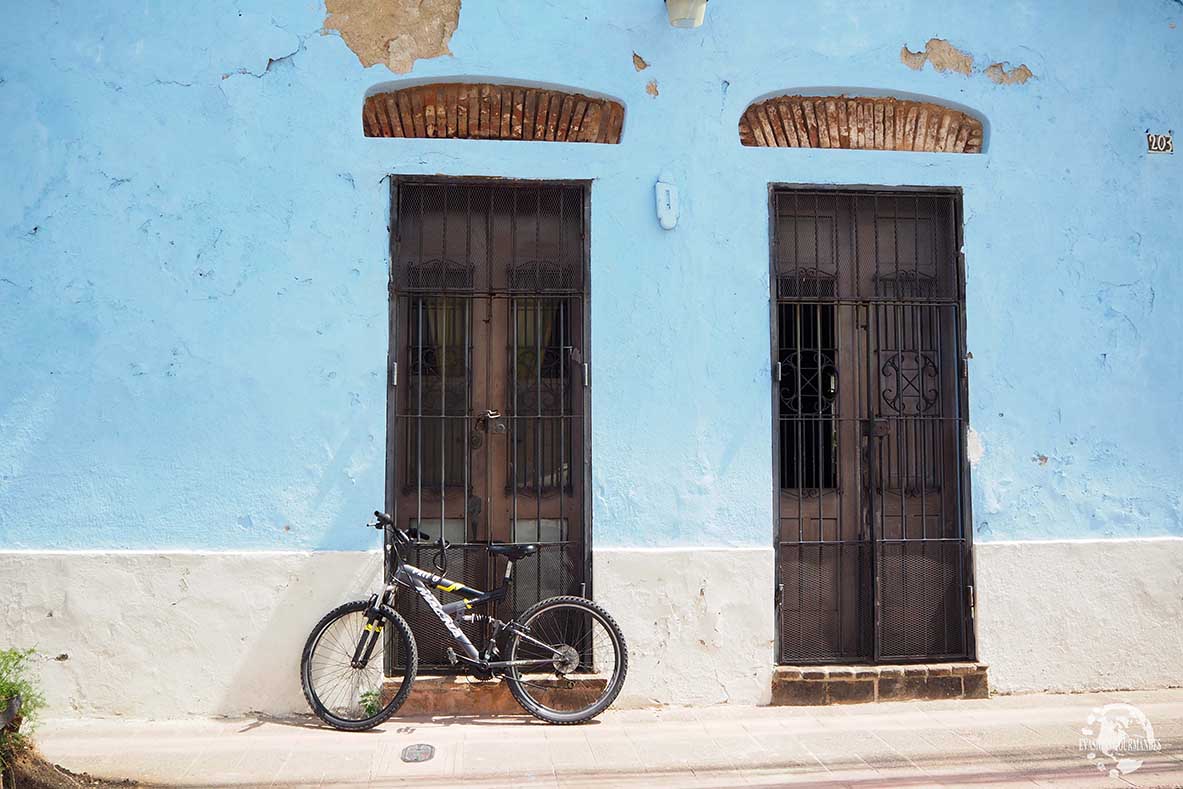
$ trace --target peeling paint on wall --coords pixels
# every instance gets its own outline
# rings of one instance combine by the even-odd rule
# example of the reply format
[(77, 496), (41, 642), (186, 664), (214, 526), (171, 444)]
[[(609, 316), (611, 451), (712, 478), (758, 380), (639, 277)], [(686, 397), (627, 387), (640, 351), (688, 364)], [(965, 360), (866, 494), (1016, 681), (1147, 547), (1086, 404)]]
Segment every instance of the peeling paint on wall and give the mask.
[(932, 38), (927, 41), (924, 51), (918, 52), (912, 52), (906, 45), (901, 48), (901, 61), (910, 68), (917, 70), (921, 70), (926, 62), (931, 64), (934, 69), (940, 72), (953, 71), (967, 76), (972, 73), (974, 59), (972, 55), (956, 48), (943, 39)]
[(649, 95), (653, 97), (658, 97), (659, 93), (658, 85), (656, 80), (651, 80), (646, 86), (646, 91)]
[(416, 60), (450, 55), (449, 42), (458, 26), (461, 0), (337, 0), (326, 0), (327, 15), (323, 32), (336, 31), (366, 68), (382, 62), (395, 73), (403, 74), (411, 71)]
[(966, 448), (967, 457), (971, 466), (975, 466), (982, 460), (985, 451), (983, 442), (980, 434), (971, 427), (967, 427)]
[(1028, 81), (1033, 75), (1029, 68), (1024, 64), (1012, 68), (1008, 71), (1005, 63), (999, 62), (993, 64), (985, 70), (985, 74), (994, 82), (1000, 84), (1022, 84)]
[(639, 72), (646, 69), (650, 66), (645, 59), (634, 51), (633, 56), (633, 62), (635, 69)]
[[(944, 39), (930, 38), (922, 51), (911, 51), (906, 44), (900, 48), (900, 61), (912, 70), (921, 71), (926, 63), (931, 64), (934, 70), (944, 73), (950, 71), (969, 76), (974, 72), (974, 59), (973, 55), (952, 45)], [(981, 72), (997, 84), (1010, 85), (1025, 83), (1035, 75), (1024, 63), (1007, 70), (1007, 63), (1003, 61), (994, 63)]]

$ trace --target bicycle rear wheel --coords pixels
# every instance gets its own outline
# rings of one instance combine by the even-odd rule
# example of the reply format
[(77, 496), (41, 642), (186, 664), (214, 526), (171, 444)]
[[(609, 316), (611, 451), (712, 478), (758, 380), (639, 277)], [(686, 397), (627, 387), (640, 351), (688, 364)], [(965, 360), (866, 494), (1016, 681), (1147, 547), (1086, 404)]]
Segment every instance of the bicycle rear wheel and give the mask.
[(526, 711), (547, 722), (559, 724), (581, 723), (595, 717), (613, 702), (623, 687), (628, 665), (627, 646), (618, 625), (604, 609), (590, 600), (573, 596), (563, 596), (546, 599), (532, 606), (516, 621), (526, 629), (526, 634), (515, 633), (511, 638), (508, 656), (510, 661), (532, 661), (535, 665), (511, 667), (505, 679), (513, 696)]
[[(369, 729), (385, 721), (400, 708), (411, 691), (417, 668), (417, 648), (409, 627), (398, 613), (392, 611), (378, 619), (372, 628), (367, 615), (369, 602), (356, 601), (340, 606), (327, 614), (314, 628), (306, 643), (301, 659), (301, 680), (305, 696), (311, 709), (320, 719), (334, 728), (357, 731)], [(402, 665), (395, 677), (387, 678), (384, 674), (387, 640), (386, 631), (392, 635), (395, 647), (395, 662)], [(364, 666), (356, 667), (351, 665), (362, 638), (374, 640), (372, 651)]]

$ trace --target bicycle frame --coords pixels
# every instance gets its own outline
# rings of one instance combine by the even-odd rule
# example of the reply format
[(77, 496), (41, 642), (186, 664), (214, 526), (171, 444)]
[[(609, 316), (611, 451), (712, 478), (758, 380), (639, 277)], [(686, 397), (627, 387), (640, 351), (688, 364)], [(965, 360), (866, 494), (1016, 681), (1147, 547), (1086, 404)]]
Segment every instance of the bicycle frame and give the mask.
[[(414, 589), (448, 631), (454, 641), (463, 651), (465, 655), (456, 655), (457, 659), (484, 671), (520, 666), (543, 666), (553, 664), (553, 659), (490, 661), (495, 652), (495, 641), (502, 630), (512, 633), (550, 652), (558, 658), (564, 657), (562, 652), (530, 636), (527, 628), (512, 621), (507, 623), (490, 616), (487, 620), (494, 626), (482, 654), (456, 623), (464, 611), (471, 610), (474, 606), (497, 602), (507, 597), (513, 569), (513, 561), (507, 561), (503, 584), (495, 590), (484, 592), (437, 574), (430, 573), (405, 562), (396, 550), (398, 568), (394, 576), (394, 583), (387, 586), (382, 597), (382, 605), (389, 605), (398, 584)], [(461, 599), (444, 604), (432, 592), (428, 585), (439, 590), (460, 595)], [(359, 658), (363, 653), (363, 645), (367, 639), (363, 636), (358, 652)], [(372, 647), (364, 651), (367, 660)]]

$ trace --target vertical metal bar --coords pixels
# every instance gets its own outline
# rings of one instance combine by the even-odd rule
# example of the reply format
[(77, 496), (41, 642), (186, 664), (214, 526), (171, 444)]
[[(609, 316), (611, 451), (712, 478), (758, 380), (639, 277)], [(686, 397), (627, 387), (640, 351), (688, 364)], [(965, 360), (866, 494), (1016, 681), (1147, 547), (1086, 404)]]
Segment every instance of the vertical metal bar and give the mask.
[(872, 222), (874, 233), (874, 247), (873, 251), (874, 265), (874, 286), (872, 290), (874, 296), (878, 296), (882, 295), (881, 291), (882, 285), (880, 258), (879, 233), (879, 198), (877, 194), (872, 196)]
[(419, 316), (418, 320), (419, 336), (416, 340), (416, 352), (419, 358), (419, 386), (415, 404), (415, 529), (424, 523), (424, 306), (425, 298), (416, 298), (415, 302), (419, 304)]
[[(822, 376), (822, 327), (821, 318), (822, 306), (819, 300), (812, 308), (814, 315), (814, 359), (817, 378), (817, 403), (816, 412), (812, 416), (814, 421), (813, 430), (816, 453), (814, 469), (817, 492), (818, 527), (818, 538), (824, 541), (824, 516), (822, 491), (824, 482), (823, 465), (823, 452), (821, 439), (824, 404)], [(814, 226), (814, 261), (818, 271), (821, 272), (820, 248), (820, 193), (815, 193), (813, 202)], [(821, 570), (822, 550), (819, 546), (819, 579)], [(819, 584), (819, 611), (822, 605), (820, 582)]]
[[(467, 543), (472, 539), (471, 526), (469, 522), (470, 501), (473, 494), (471, 487), (471, 459), (470, 436), (472, 425), (472, 352), (470, 335), (472, 315), (472, 296), (464, 299), (464, 338), (463, 342), (464, 366), (464, 399), (462, 429), (463, 437), (463, 472), (464, 476), (462, 512), (463, 516), (463, 542)], [(466, 188), (464, 192), (465, 198), (465, 268), (472, 268), (471, 241), (472, 226), (471, 221), (471, 189)], [(475, 290), (477, 281), (474, 273), (473, 285)]]
[[(884, 446), (888, 439), (887, 435), (877, 436), (872, 441), (874, 459), (873, 478), (873, 486), (876, 502), (876, 522), (874, 526), (875, 539), (874, 548), (876, 574), (874, 579), (875, 619), (875, 658), (880, 659), (882, 655), (883, 601), (884, 572), (887, 565), (885, 554), (885, 542), (887, 509), (888, 469), (886, 469)], [(876, 355), (884, 343), (883, 322), (885, 306), (881, 303), (874, 306), (875, 318)], [(882, 380), (877, 366), (875, 370), (876, 421), (882, 420)]]
[[(423, 461), (423, 437), (422, 433), (423, 413), (423, 388), (424, 370), (423, 366), (424, 328), (424, 310), (425, 296), (416, 298), (418, 306), (417, 329), (417, 374), (418, 380), (417, 395), (416, 436), (416, 472), (417, 476), (416, 491), (417, 510), (416, 515), (416, 528), (422, 525)], [(425, 189), (419, 189), (419, 203), (418, 254), (417, 263), (422, 270), (423, 258), (423, 230), (425, 226)]]
[[(913, 549), (908, 537), (908, 506), (906, 491), (906, 475), (907, 461), (905, 439), (908, 420), (904, 414), (905, 405), (902, 396), (902, 376), (903, 346), (907, 343), (904, 334), (903, 315), (905, 307), (898, 303), (892, 307), (892, 326), (897, 364), (897, 378), (896, 393), (898, 410), (893, 418), (896, 428), (894, 432), (895, 443), (894, 452), (895, 473), (894, 484), (899, 506), (900, 537), (901, 541), (898, 545), (899, 557), (899, 584), (891, 598), (891, 602), (898, 605), (902, 614), (903, 624), (897, 621), (897, 627), (906, 627), (907, 619), (903, 604), (907, 599), (908, 579), (907, 560)], [(894, 633), (896, 641), (891, 654), (899, 654), (899, 633)], [(898, 295), (899, 285), (898, 278), (896, 284)]]
[(534, 268), (535, 266), (534, 279), (535, 284), (534, 289), (540, 295), (542, 288), (540, 242), (542, 219), (542, 206), (543, 188), (539, 187), (535, 189), (535, 253)]
[[(556, 482), (559, 494), (558, 537), (563, 544), (562, 551), (566, 552), (567, 530), (564, 509), (565, 504), (564, 499), (567, 462), (565, 446), (566, 410), (565, 372), (568, 361), (566, 345), (566, 322), (569, 318), (568, 309), (569, 296), (560, 301), (557, 307), (556, 320), (559, 324), (558, 364), (560, 380), (559, 399), (559, 450), (555, 465)], [(561, 277), (560, 282), (565, 281), (568, 264), (565, 255), (565, 209), (567, 189), (559, 189), (559, 228), (558, 267)]]
[[(869, 568), (864, 568), (865, 552), (866, 515), (863, 485), (865, 470), (859, 426), (862, 415), (860, 391), (863, 384), (859, 360), (863, 314), (859, 298), (863, 295), (860, 264), (858, 194), (853, 194), (849, 206), (849, 234), (854, 273), (852, 286), (848, 293), (838, 295), (850, 297), (855, 303), (850, 307), (852, 336), (849, 341), (851, 356), (839, 369), (839, 387), (852, 387), (852, 412), (846, 416), (848, 436), (853, 427), (853, 442), (844, 451), (853, 457), (854, 478), (840, 479), (844, 498), (848, 492), (855, 498), (851, 509), (858, 514), (856, 523), (852, 524), (855, 537), (853, 548), (855, 579), (853, 626), (855, 635), (851, 650), (858, 658), (865, 655), (865, 642), (866, 618), (865, 575)], [(848, 372), (851, 380), (843, 380)], [(839, 470), (840, 475), (844, 466), (840, 463)]]
[(511, 383), (512, 387), (511, 446), (511, 470), (511, 490), (512, 518), (510, 528), (510, 541), (515, 540), (518, 520), (518, 504), (517, 499), (518, 485), (518, 453), (517, 449), (519, 426), (518, 391), (518, 348), (519, 344), (518, 329), (518, 319), (519, 301), (516, 295), (511, 298), (510, 312), (512, 322), (512, 340)]
[[(441, 381), (439, 429), (440, 435), (440, 510), (439, 535), (442, 540), (445, 535), (446, 511), (446, 486), (448, 477), (447, 464), (447, 441), (449, 430), (449, 423), (447, 413), (447, 374), (449, 342), (452, 326), (452, 300), (441, 294), (440, 323), (440, 345), (437, 352)], [(443, 201), (441, 231), (441, 257), (444, 263), (445, 278), (443, 283), (445, 290), (448, 284), (447, 275), (450, 265), (447, 250), (448, 193), (449, 187), (445, 185), (443, 189)]]
[(569, 299), (564, 301), (564, 308), (559, 316), (559, 370), (560, 378), (559, 401), (559, 446), (558, 473), (559, 511), (559, 540), (566, 543), (568, 537), (565, 510), (565, 490), (568, 471), (568, 461), (565, 437), (566, 433), (566, 367), (570, 360), (567, 350), (567, 322), (570, 317)]
[[(541, 501), (542, 475), (544, 456), (542, 441), (543, 428), (542, 407), (542, 304), (541, 253), (540, 245), (543, 189), (539, 188), (536, 192), (535, 259), (536, 268), (535, 287), (538, 294), (535, 301), (534, 331), (535, 337), (535, 395), (536, 399), (535, 416), (535, 449), (534, 453), (535, 471), (535, 528), (538, 539), (541, 539), (542, 519)], [(557, 259), (561, 263), (561, 248)], [(537, 576), (541, 585), (541, 572)], [(541, 571), (541, 561), (538, 567)]]
[[(390, 178), (390, 219), (391, 233), (387, 290), (388, 302), (388, 363), (397, 364), (401, 352), (398, 324), (401, 317), (396, 292), (398, 265), (398, 228), (401, 213), (399, 183), (397, 179)], [(399, 523), (397, 485), (399, 470), (400, 391), (397, 387), (397, 381), (392, 379), (391, 385), (386, 388), (387, 398), (385, 505), (386, 511), (392, 514), (394, 523)], [(383, 676), (393, 676), (399, 658), (393, 632), (386, 632), (383, 638)], [(392, 527), (388, 525), (383, 531), (383, 576), (386, 583), (391, 583), (394, 569), (391, 552), (393, 538)]]
[[(873, 434), (868, 437), (869, 482), (868, 489), (871, 500), (870, 515), (869, 545), (871, 562), (870, 575), (873, 631), (872, 640), (872, 656), (877, 662), (881, 657), (881, 644), (882, 620), (881, 599), (883, 555), (881, 542), (884, 529), (884, 486), (882, 482), (882, 439)], [(871, 302), (867, 308), (873, 317), (873, 329), (869, 332), (867, 361), (870, 365), (867, 378), (868, 394), (868, 417), (876, 420), (880, 417), (881, 401), (881, 375), (879, 359), (879, 350), (882, 343), (881, 320), (882, 304)], [(881, 295), (879, 221), (879, 197), (875, 194), (872, 198), (872, 212), (874, 275), (873, 296)]]
[[(931, 453), (933, 457), (933, 478), (937, 499), (937, 537), (955, 536), (946, 527), (946, 498), (944, 462), (944, 436), (948, 433), (944, 412), (944, 399), (947, 395), (946, 382), (950, 367), (947, 363), (944, 352), (943, 328), (949, 308), (943, 305), (933, 306), (932, 337), (937, 368), (937, 393), (936, 404), (937, 412), (933, 422), (933, 435)], [(954, 651), (949, 644), (950, 618), (952, 613), (949, 609), (947, 587), (942, 587), (941, 621), (942, 625), (942, 653), (948, 654)], [(941, 541), (942, 567), (948, 562), (948, 543)], [(959, 591), (964, 584), (959, 563), (955, 580)], [(955, 386), (957, 371), (955, 361), (952, 370)], [(955, 544), (959, 554), (962, 546), (959, 542)]]
[[(956, 534), (963, 543), (958, 557), (963, 563), (961, 570), (962, 583), (972, 583), (973, 566), (968, 553), (972, 545), (972, 518), (970, 498), (963, 489), (968, 482), (968, 471), (964, 451), (968, 421), (967, 405), (968, 389), (967, 378), (962, 375), (965, 363), (965, 279), (964, 258), (961, 252), (963, 241), (962, 201), (958, 198), (949, 200), (950, 263), (954, 273), (951, 291), (953, 317), (950, 322), (952, 337), (954, 364), (953, 392), (954, 400), (954, 450), (955, 458), (954, 477), (956, 481)], [(974, 631), (970, 617), (961, 613), (963, 648), (968, 651), (977, 645), (972, 644)]]
[(471, 394), (472, 373), (470, 335), (472, 312), (472, 298), (464, 298), (464, 307), (463, 346), (462, 350), (464, 362), (464, 402), (461, 420), (461, 428), (463, 436), (463, 499), (462, 506), (463, 528), (462, 543), (468, 543), (471, 538), (471, 525), (469, 521), (469, 503), (472, 496), (471, 483), (471, 457), (470, 440), (472, 407)]
[[(589, 585), (594, 596), (594, 576), (592, 572), (592, 543), (594, 536), (591, 531), (591, 501), (587, 492), (591, 486), (590, 432), (591, 404), (590, 381), (585, 377), (583, 390), (578, 389), (578, 384), (573, 384), (573, 391), (580, 391), (578, 423), (582, 435), (580, 465), (580, 519), (579, 532), (583, 550), (582, 580)], [(583, 186), (579, 192), (580, 200), (579, 223), (580, 232), (579, 291), (577, 303), (579, 307), (579, 318), (577, 340), (583, 358), (584, 370), (589, 370), (590, 350), (587, 341), (590, 330), (590, 238), (589, 221), (591, 187)], [(574, 490), (574, 471), (572, 471), (572, 485)], [(574, 439), (571, 452), (574, 458)]]
[(834, 263), (835, 290), (831, 295), (832, 303), (828, 306), (830, 333), (829, 341), (831, 374), (832, 379), (829, 386), (822, 380), (823, 391), (828, 392), (828, 427), (825, 438), (829, 448), (829, 453), (825, 464), (828, 486), (834, 490), (835, 506), (834, 538), (837, 543), (833, 574), (836, 593), (836, 636), (834, 641), (837, 654), (850, 655), (850, 649), (845, 639), (846, 625), (844, 565), (847, 545), (844, 519), (847, 503), (841, 472), (842, 438), (842, 422), (844, 411), (841, 406), (838, 390), (844, 333), (842, 329), (844, 316), (840, 298), (845, 295), (842, 283), (842, 261), (840, 251), (839, 223), (841, 214), (839, 195), (833, 195), (833, 218), (831, 224), (831, 257)]
[(785, 549), (781, 532), (783, 521), (782, 501), (783, 475), (785, 471), (784, 452), (784, 419), (781, 393), (783, 385), (780, 373), (782, 354), (780, 345), (782, 336), (779, 323), (783, 320), (784, 305), (779, 301), (779, 247), (781, 235), (780, 194), (772, 191), (772, 219), (770, 225), (770, 334), (770, 353), (775, 362), (778, 373), (773, 379), (771, 389), (773, 428), (773, 450), (772, 454), (773, 472), (773, 502), (774, 584), (777, 591), (774, 614), (776, 637), (774, 652), (778, 663), (783, 663), (789, 657), (784, 647), (785, 622), (784, 615), (783, 567), (785, 560)]
[(535, 467), (536, 485), (535, 492), (536, 504), (535, 511), (536, 529), (541, 540), (541, 503), (543, 454), (542, 447), (542, 429), (543, 423), (542, 400), (542, 355), (543, 351), (542, 340), (542, 300), (540, 296), (535, 303), (535, 325), (534, 329), (536, 350), (535, 364), (536, 384), (535, 448)]
[(911, 307), (913, 330), (917, 352), (919, 396), (914, 431), (915, 435), (913, 464), (916, 468), (916, 483), (919, 487), (921, 512), (922, 540), (927, 540), (927, 470), (926, 465), (927, 455), (925, 443), (926, 426), (930, 417), (926, 414), (925, 371), (926, 344), (923, 327), (925, 314), (930, 307), (918, 304)]
[[(957, 483), (956, 491), (957, 511), (957, 535), (960, 539), (958, 553), (959, 565), (958, 569), (959, 583), (964, 585), (966, 560), (965, 552), (967, 523), (964, 518), (963, 487), (965, 462), (964, 458), (965, 422), (963, 395), (965, 390), (957, 376), (956, 418), (955, 423), (957, 473), (955, 475)], [(954, 353), (955, 358), (960, 361), (964, 356), (962, 328), (964, 318), (960, 313), (964, 303), (960, 301), (954, 308), (957, 319), (953, 333)], [(969, 646), (969, 635), (972, 631), (972, 624), (965, 614), (965, 604), (964, 595), (959, 589), (958, 600), (958, 612), (961, 625), (963, 650)]]
[(518, 347), (519, 343), (518, 332), (518, 301), (516, 290), (518, 285), (517, 226), (519, 189), (512, 189), (510, 193), (513, 197), (511, 209), (511, 270), (514, 274), (515, 292), (511, 299), (509, 312), (513, 325), (513, 341), (510, 380), (512, 388), (512, 414), (510, 418), (511, 456), (511, 499), (512, 505), (509, 541), (515, 541), (518, 522), (518, 504), (517, 500), (519, 467), (518, 460), (518, 437), (520, 422), (518, 403)]
[(827, 575), (826, 562), (830, 548), (826, 546), (825, 526), (826, 522), (824, 503), (825, 478), (823, 437), (825, 416), (822, 376), (823, 324), (822, 319), (823, 305), (819, 303), (813, 306), (814, 319), (815, 347), (814, 351), (817, 381), (817, 407), (813, 417), (814, 449), (816, 453), (814, 466), (817, 506), (818, 572), (819, 581), (817, 593), (819, 620), (823, 619), (821, 613), (826, 611), (830, 601), (824, 599), (825, 587), (821, 580)]
[[(945, 294), (942, 284), (948, 280), (948, 257), (941, 255), (938, 224), (942, 215), (940, 197), (931, 198), (932, 211), (929, 219), (934, 289), (931, 296), (939, 301), (928, 309), (928, 326), (925, 334), (935, 358), (936, 374), (935, 414), (928, 420), (922, 462), (923, 482), (927, 496), (929, 468), (932, 468), (933, 486), (936, 494), (937, 522), (937, 537), (943, 539), (938, 543), (943, 582), (948, 559), (948, 543), (943, 541), (949, 532), (945, 527), (946, 493), (944, 485), (943, 452), (943, 438), (947, 430), (944, 417), (945, 380), (950, 368), (944, 356), (943, 332), (946, 308), (940, 303)], [(947, 585), (943, 583), (940, 590), (941, 654), (951, 653), (949, 641), (950, 619)], [(955, 582), (959, 591), (963, 584), (958, 566)], [(952, 370), (956, 379), (956, 361)]]

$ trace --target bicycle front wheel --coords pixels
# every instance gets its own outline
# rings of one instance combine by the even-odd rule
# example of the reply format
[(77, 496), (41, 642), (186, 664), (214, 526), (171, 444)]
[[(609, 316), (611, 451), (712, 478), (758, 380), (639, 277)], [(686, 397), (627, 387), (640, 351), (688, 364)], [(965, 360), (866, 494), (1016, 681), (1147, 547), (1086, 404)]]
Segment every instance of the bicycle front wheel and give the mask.
[(534, 605), (517, 620), (526, 632), (512, 634), (508, 660), (525, 662), (509, 669), (506, 681), (513, 696), (526, 711), (547, 722), (559, 724), (582, 723), (595, 717), (613, 702), (623, 687), (628, 665), (627, 646), (618, 625), (604, 609), (590, 600), (573, 596), (564, 596), (546, 599)]
[[(398, 613), (392, 611), (371, 623), (367, 615), (368, 601), (356, 601), (342, 605), (330, 612), (315, 626), (306, 643), (301, 660), (301, 677), (304, 693), (311, 709), (320, 719), (334, 728), (357, 731), (369, 729), (387, 720), (404, 702), (412, 687), (417, 668), (417, 648), (409, 626)], [(393, 677), (385, 677), (384, 666), (388, 654), (387, 633), (392, 637), (394, 648), (391, 662), (396, 666)], [(360, 650), (370, 654), (364, 665), (354, 665), (354, 659)]]

